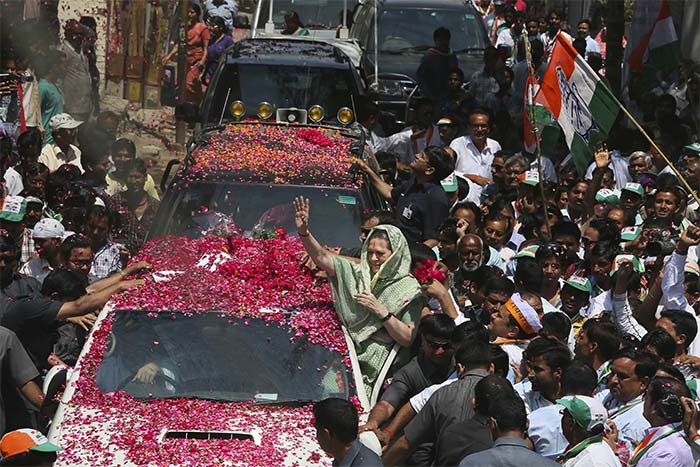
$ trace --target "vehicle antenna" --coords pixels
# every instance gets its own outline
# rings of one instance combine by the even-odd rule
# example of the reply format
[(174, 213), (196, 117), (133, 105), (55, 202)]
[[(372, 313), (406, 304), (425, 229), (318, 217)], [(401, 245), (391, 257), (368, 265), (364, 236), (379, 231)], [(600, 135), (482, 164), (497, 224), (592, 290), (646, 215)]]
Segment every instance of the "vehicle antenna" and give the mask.
[(218, 124), (221, 125), (224, 117), (225, 112), (228, 102), (229, 97), (230, 95), (231, 89), (229, 86), (227, 93), (225, 101), (221, 112), (220, 119)]
[(378, 7), (378, 0), (374, 0), (374, 56), (374, 86), (378, 91), (378, 29), (377, 25)]
[(353, 114), (355, 117), (356, 120), (357, 118), (357, 112), (356, 110), (354, 97), (352, 93), (351, 92), (350, 96), (352, 108)]

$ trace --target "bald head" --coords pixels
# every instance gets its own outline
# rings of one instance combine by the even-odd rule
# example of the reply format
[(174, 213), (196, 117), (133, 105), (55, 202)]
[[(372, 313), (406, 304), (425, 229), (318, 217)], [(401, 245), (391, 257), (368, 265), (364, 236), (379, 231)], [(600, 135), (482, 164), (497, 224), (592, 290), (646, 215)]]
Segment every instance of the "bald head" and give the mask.
[(484, 262), (484, 242), (477, 234), (466, 234), (458, 240), (458, 252), (462, 269), (467, 272), (472, 272), (477, 270)]

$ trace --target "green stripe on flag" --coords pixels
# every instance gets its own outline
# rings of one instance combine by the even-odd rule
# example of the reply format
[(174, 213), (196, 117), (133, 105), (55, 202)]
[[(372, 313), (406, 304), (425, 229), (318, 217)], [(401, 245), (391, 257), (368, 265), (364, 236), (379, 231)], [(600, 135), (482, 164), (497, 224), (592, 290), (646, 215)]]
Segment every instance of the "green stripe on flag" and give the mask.
[(593, 119), (600, 130), (607, 136), (619, 112), (620, 104), (613, 94), (611, 90), (606, 86), (602, 80), (598, 80), (595, 89), (590, 101), (589, 106)]
[(680, 41), (674, 41), (656, 48), (650, 49), (650, 63), (643, 66), (651, 66), (656, 70), (666, 73), (670, 73), (676, 71), (681, 60)]
[(571, 155), (580, 177), (583, 177), (587, 168), (593, 160), (595, 150), (602, 142), (606, 141), (607, 137), (606, 135), (595, 131), (589, 135), (589, 140), (588, 144), (578, 133), (575, 132), (570, 146)]

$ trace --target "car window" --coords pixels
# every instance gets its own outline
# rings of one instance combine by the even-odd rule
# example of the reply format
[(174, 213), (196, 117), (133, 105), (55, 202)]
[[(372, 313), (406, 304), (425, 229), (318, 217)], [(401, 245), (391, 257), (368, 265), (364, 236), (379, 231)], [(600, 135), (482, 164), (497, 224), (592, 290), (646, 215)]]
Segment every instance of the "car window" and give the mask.
[(361, 208), (364, 204), (359, 192), (351, 189), (329, 188), (302, 186), (241, 183), (201, 183), (193, 182), (181, 187), (174, 186), (161, 204), (161, 222), (155, 222), (150, 237), (169, 234), (197, 237), (214, 228), (223, 221), (232, 223), (251, 234), (283, 228), (291, 235), (296, 235), (292, 201), (297, 195), (309, 198), (312, 212), (310, 228), (319, 242), (330, 246), (351, 247), (359, 246), (361, 219)]
[[(284, 29), (284, 16), (289, 11), (295, 11), (299, 16), (302, 23), (306, 28), (313, 29), (333, 29), (342, 22), (342, 13), (344, 2), (343, 0), (274, 0), (273, 7), (273, 21), (277, 29)], [(260, 9), (260, 16), (258, 22), (257, 29), (263, 29), (269, 17), (269, 0), (263, 0)], [(347, 0), (347, 8), (351, 13), (359, 0)]]
[(343, 356), (318, 344), (313, 344), (304, 336), (299, 336), (286, 324), (258, 318), (237, 318), (228, 313), (211, 312), (205, 313), (116, 311), (109, 341), (96, 375), (97, 386), (104, 393), (122, 390), (137, 398), (187, 397), (227, 401), (239, 401), (255, 399), (259, 402), (314, 401), (330, 397), (348, 398), (351, 394), (351, 372), (343, 362)]
[[(352, 107), (353, 99), (357, 99), (357, 84), (350, 69), (324, 68), (309, 66), (299, 66), (260, 64), (239, 64), (226, 64), (213, 83), (214, 93), (208, 97), (211, 103), (206, 121), (213, 123), (218, 121), (229, 90), (231, 90), (228, 101), (242, 100), (247, 106), (249, 116), (254, 116), (257, 104), (264, 101), (271, 103), (275, 108), (292, 107), (307, 109), (314, 105), (320, 105), (325, 109), (327, 117), (332, 118), (342, 106)], [(227, 107), (223, 118), (232, 118)]]
[[(474, 49), (484, 49), (486, 45), (480, 18), (472, 12), (464, 10), (428, 9), (390, 9), (382, 11), (378, 20), (378, 51), (387, 53), (416, 52), (424, 51), (433, 46), (433, 31), (439, 27), (444, 27), (451, 31), (451, 49), (456, 52)], [(374, 49), (373, 41), (369, 42), (368, 49)]]

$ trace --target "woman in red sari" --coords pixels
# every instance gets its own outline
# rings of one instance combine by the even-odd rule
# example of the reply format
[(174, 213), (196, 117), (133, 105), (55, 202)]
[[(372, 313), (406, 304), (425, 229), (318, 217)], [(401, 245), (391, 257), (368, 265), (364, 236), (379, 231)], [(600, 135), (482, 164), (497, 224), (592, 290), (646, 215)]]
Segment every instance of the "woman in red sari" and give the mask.
[[(186, 78), (186, 85), (188, 93), (188, 101), (199, 103), (202, 93), (200, 77), (207, 61), (207, 50), (210, 39), (210, 33), (208, 28), (205, 23), (200, 22), (201, 12), (201, 7), (195, 3), (190, 3), (187, 12), (189, 23), (188, 22), (187, 45), (187, 64), (188, 68)], [(177, 52), (178, 48), (177, 44), (163, 59), (164, 66)]]

